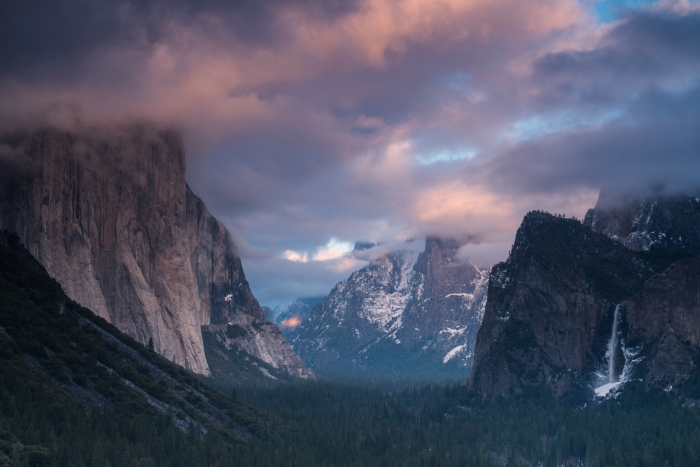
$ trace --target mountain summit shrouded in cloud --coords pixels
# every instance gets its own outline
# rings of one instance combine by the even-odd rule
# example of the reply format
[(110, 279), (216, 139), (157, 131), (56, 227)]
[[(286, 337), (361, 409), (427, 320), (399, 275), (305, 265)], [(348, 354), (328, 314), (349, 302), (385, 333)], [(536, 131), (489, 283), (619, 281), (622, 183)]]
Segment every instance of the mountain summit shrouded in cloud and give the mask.
[[(567, 0), (441, 0), (273, 1), (249, 2), (189, 1), (101, 2), (13, 2), (0, 7), (0, 126), (89, 125), (143, 118), (182, 128), (188, 155), (188, 183), (232, 230), (254, 292), (265, 305), (276, 306), (302, 296), (326, 294), (336, 282), (364, 264), (349, 252), (358, 239), (382, 245), (438, 234), (470, 241), (464, 252), (487, 264), (504, 259), (523, 214), (533, 208), (582, 217), (603, 185), (624, 194), (662, 187), (672, 193), (697, 186), (700, 170), (700, 8), (696, 1), (602, 2)], [(0, 146), (0, 159), (12, 158), (11, 150)]]

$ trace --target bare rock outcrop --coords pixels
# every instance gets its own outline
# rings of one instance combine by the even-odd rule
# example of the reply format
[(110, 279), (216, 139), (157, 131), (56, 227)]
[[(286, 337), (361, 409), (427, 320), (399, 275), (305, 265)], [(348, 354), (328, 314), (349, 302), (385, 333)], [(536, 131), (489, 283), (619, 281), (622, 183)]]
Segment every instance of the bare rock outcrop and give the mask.
[[(156, 129), (148, 124), (128, 127), (67, 132), (53, 129), (6, 135), (2, 143), (4, 175), (0, 181), (0, 228), (16, 232), (31, 253), (63, 287), (69, 297), (106, 319), (137, 340), (145, 344), (152, 338), (156, 352), (197, 373), (210, 374), (202, 341), (201, 326), (241, 319), (264, 321), (263, 311), (249, 288), (236, 249), (226, 228), (210, 214), (200, 199), (191, 192), (185, 181), (185, 153), (177, 131)], [(265, 349), (274, 357), (278, 349)]]

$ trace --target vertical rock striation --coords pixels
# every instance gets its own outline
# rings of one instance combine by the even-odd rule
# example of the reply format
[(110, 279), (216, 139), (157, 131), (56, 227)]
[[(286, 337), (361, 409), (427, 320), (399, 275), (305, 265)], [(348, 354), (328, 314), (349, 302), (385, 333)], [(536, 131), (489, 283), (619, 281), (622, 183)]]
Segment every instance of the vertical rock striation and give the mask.
[(634, 357), (638, 362), (632, 376), (641, 378), (648, 384), (660, 386), (669, 391), (688, 380), (693, 372), (698, 370), (700, 347), (700, 257), (676, 262), (666, 270), (647, 281), (639, 292), (624, 304), (625, 321), (626, 327), (623, 334), (628, 348), (634, 349)]
[(173, 131), (162, 131), (146, 124), (110, 130), (96, 129), (72, 133), (51, 129), (5, 136), (3, 143), (6, 155), (1, 162), (7, 169), (0, 183), (0, 228), (16, 232), (28, 249), (62, 286), (69, 297), (103, 317), (145, 345), (152, 337), (155, 351), (198, 374), (210, 374), (200, 333), (203, 325), (226, 323), (231, 320), (264, 320), (263, 312), (250, 290), (234, 245), (226, 228), (210, 214), (200, 199), (191, 192), (185, 181), (185, 155), (179, 135)]
[(420, 254), (414, 268), (418, 284), (404, 313), (402, 330), (399, 337), (406, 348), (416, 350), (420, 347), (433, 348), (440, 351), (447, 350), (442, 357), (444, 364), (453, 359), (462, 360), (465, 367), (470, 367), (477, 333), (482, 321), (488, 287), (488, 272), (479, 270), (472, 263), (457, 260), (457, 253), (460, 245), (456, 241), (434, 238), (427, 238), (425, 251)]

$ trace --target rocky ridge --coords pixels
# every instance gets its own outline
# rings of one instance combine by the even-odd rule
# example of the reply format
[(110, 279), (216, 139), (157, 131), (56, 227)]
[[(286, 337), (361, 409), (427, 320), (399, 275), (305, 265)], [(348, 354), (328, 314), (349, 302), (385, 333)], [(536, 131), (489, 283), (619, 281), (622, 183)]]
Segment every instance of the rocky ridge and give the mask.
[(381, 256), (337, 285), (326, 298), (314, 307), (305, 322), (288, 333), (291, 345), (312, 368), (338, 372), (413, 374), (470, 368), (475, 336), (483, 314), (488, 275), (470, 264), (457, 261), (456, 256), (459, 245), (452, 241), (428, 237), (424, 253), (417, 254), (411, 251), (397, 251)]
[[(185, 178), (185, 155), (180, 137), (175, 131), (158, 129), (149, 125), (135, 125), (129, 127), (106, 129), (87, 129), (71, 132), (49, 129), (4, 135), (3, 146), (13, 156), (2, 160), (6, 175), (0, 179), (0, 228), (16, 232), (32, 254), (63, 287), (69, 297), (95, 312), (144, 345), (152, 338), (156, 352), (196, 373), (209, 374), (202, 338), (202, 326), (239, 321), (249, 327), (265, 319), (261, 308), (249, 288), (234, 244), (226, 228), (208, 212), (203, 203), (187, 186)], [(290, 349), (280, 334), (265, 341), (270, 347), (248, 346), (252, 352), (289, 360)], [(298, 358), (297, 368), (306, 368)]]

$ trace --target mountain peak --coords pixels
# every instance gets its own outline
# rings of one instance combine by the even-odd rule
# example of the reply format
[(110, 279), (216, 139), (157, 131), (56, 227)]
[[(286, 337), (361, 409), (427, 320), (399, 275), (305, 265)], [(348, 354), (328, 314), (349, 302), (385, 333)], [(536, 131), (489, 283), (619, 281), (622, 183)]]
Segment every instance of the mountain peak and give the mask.
[(295, 350), (313, 367), (320, 370), (339, 372), (416, 374), (455, 371), (463, 372), (470, 367), (475, 337), (482, 317), (489, 275), (468, 263), (457, 261), (456, 254), (460, 244), (452, 240), (430, 237), (425, 240), (425, 249), (420, 255), (410, 250), (393, 251), (376, 259), (336, 286), (324, 300), (315, 306), (304, 323), (289, 333), (290, 341)]

